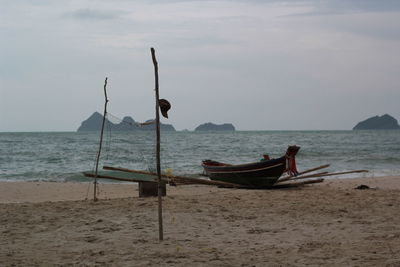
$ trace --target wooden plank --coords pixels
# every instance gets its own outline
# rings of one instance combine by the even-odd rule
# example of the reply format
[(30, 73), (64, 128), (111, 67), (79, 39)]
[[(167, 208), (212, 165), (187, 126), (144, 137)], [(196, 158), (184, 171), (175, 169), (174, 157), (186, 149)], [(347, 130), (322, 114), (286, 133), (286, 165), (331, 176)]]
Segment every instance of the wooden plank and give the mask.
[[(126, 178), (113, 176), (109, 175), (97, 175), (97, 178), (100, 178), (114, 180), (130, 182), (152, 182), (156, 183), (157, 181), (156, 179), (152, 180), (144, 179)], [(92, 178), (96, 178), (96, 174), (85, 172), (82, 174), (86, 177)]]

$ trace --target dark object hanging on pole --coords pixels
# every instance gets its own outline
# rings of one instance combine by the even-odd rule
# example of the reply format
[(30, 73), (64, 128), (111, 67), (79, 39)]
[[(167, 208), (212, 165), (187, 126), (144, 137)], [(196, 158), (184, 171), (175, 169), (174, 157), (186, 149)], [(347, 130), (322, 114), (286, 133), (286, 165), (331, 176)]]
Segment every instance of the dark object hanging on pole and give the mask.
[(159, 105), (161, 112), (163, 116), (163, 117), (168, 118), (168, 114), (167, 113), (168, 111), (171, 107), (171, 105), (168, 100), (164, 99), (160, 99), (159, 101)]
[(162, 208), (162, 186), (163, 186), (161, 178), (160, 154), (160, 122), (159, 109), (160, 105), (159, 94), (158, 68), (158, 64), (156, 59), (155, 52), (154, 48), (151, 48), (152, 59), (154, 67), (155, 77), (155, 91), (156, 113), (156, 133), (157, 137), (156, 150), (156, 162), (157, 164), (156, 169), (158, 180), (157, 179), (158, 185), (158, 210), (159, 232), (159, 240), (162, 241), (163, 239), (163, 231)]
[(97, 154), (95, 171), (94, 188), (94, 196), (93, 200), (95, 201), (99, 200), (97, 198), (97, 191), (98, 181), (97, 183), (98, 169), (99, 161), (101, 153), (102, 146), (103, 140), (103, 136), (105, 123), (105, 119), (107, 114), (107, 107), (108, 101), (106, 89), (107, 83), (108, 78), (106, 76), (104, 86), (104, 90), (105, 100), (103, 117), (101, 131), (99, 146), (98, 154)]

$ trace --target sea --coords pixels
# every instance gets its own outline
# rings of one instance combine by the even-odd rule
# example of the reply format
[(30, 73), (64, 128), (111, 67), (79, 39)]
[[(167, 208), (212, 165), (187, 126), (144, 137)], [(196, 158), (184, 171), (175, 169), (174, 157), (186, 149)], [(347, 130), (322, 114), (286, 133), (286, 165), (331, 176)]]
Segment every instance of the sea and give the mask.
[[(201, 161), (207, 159), (236, 164), (247, 163), (260, 160), (263, 154), (268, 154), (271, 158), (283, 156), (288, 145), (297, 145), (301, 147), (296, 159), (299, 171), (330, 163), (329, 172), (339, 172), (364, 169), (370, 172), (342, 175), (341, 178), (391, 176), (400, 175), (400, 130), (378, 131), (246, 131), (224, 132), (193, 132), (187, 131), (161, 132), (161, 169), (171, 171), (176, 175), (198, 176), (202, 174)], [(25, 181), (86, 182), (90, 181), (81, 172), (94, 170), (100, 145), (100, 132), (18, 132), (16, 133), (0, 133), (0, 181)], [(155, 171), (156, 135), (152, 132), (108, 132), (104, 134), (99, 161), (100, 170), (104, 165), (142, 170)]]

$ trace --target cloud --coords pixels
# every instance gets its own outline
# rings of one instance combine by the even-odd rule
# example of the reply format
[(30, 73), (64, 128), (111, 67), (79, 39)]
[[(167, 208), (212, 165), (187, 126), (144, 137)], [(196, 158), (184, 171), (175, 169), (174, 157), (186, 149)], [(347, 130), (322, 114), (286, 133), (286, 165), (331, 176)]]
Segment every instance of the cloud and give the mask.
[(144, 2), (159, 3), (201, 2), (217, 3), (240, 2), (251, 5), (256, 4), (263, 5), (286, 6), (311, 6), (315, 8), (314, 12), (304, 13), (304, 15), (321, 14), (337, 14), (359, 12), (377, 12), (400, 11), (400, 1), (396, 0), (347, 0), (328, 0), (330, 1), (322, 0), (236, 0), (232, 1), (220, 0), (210, 0), (206, 1), (202, 0), (147, 0)]
[(289, 4), (294, 2), (298, 4), (307, 6), (312, 7), (312, 10), (308, 12), (300, 13), (293, 14), (292, 16), (305, 16), (326, 15), (349, 14), (354, 13), (358, 13), (391, 12), (395, 12), (400, 11), (400, 1), (396, 0), (386, 0), (382, 1), (370, 0), (357, 0), (335, 1), (323, 1), (319, 0), (301, 1), (295, 1), (291, 2), (287, 1), (283, 3)]
[[(102, 87), (105, 75), (109, 77), (111, 109), (115, 115), (133, 113), (139, 119), (147, 119), (153, 103), (153, 77), (149, 46), (155, 46), (159, 60), (163, 96), (174, 102), (175, 116), (170, 116), (177, 128), (190, 128), (210, 118), (234, 122), (240, 129), (319, 128), (347, 128), (344, 118), (353, 119), (342, 110), (361, 113), (370, 111), (371, 106), (399, 117), (395, 99), (398, 99), (400, 30), (399, 1), (313, 0), (142, 0), (63, 0), (13, 1), (9, 0), (0, 11), (0, 33), (3, 38), (0, 47), (3, 63), (0, 67), (1, 101), (0, 130), (59, 130), (76, 129), (81, 119), (103, 105)], [(282, 109), (282, 103), (292, 106), (282, 115), (286, 122), (267, 115)], [(55, 113), (58, 121), (52, 123), (24, 118), (28, 113), (37, 118), (46, 114), (49, 121)], [(193, 101), (205, 104), (201, 113), (192, 114)], [(335, 114), (338, 123), (334, 124), (321, 114)], [(373, 91), (379, 89), (380, 101), (374, 101)], [(292, 118), (294, 109), (298, 118), (316, 118), (312, 121)], [(335, 105), (340, 105), (342, 111), (339, 115)], [(71, 101), (75, 108), (71, 111)]]
[(110, 10), (106, 10), (90, 9), (87, 8), (83, 9), (78, 9), (74, 11), (66, 13), (65, 12), (65, 17), (67, 17), (82, 20), (108, 20), (117, 19), (121, 17), (121, 15), (125, 14), (126, 13), (122, 11)]

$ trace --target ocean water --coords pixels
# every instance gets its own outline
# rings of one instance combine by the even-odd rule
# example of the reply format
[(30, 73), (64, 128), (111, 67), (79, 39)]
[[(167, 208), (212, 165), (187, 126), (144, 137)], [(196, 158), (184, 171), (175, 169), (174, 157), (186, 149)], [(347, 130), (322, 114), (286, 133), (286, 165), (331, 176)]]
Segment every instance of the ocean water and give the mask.
[[(161, 152), (162, 164), (162, 171), (170, 167), (176, 175), (197, 175), (202, 173), (201, 161), (205, 159), (212, 159), (224, 162), (235, 163), (246, 163), (260, 160), (263, 154), (268, 154), (272, 157), (278, 157), (284, 154), (288, 145), (295, 144), (301, 147), (297, 157), (297, 164), (299, 171), (325, 164), (331, 164), (327, 171), (343, 171), (361, 169), (366, 169), (371, 172), (364, 174), (352, 174), (343, 177), (366, 177), (388, 175), (400, 175), (400, 131), (237, 131), (235, 132), (162, 132)], [(0, 181), (89, 181), (80, 173), (94, 169), (100, 134), (96, 132), (87, 133), (69, 132), (37, 132), (33, 133), (0, 133)], [(155, 170), (155, 134), (151, 132), (105, 132), (103, 147), (99, 166), (107, 165), (144, 170)]]

